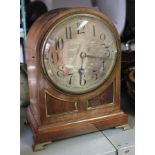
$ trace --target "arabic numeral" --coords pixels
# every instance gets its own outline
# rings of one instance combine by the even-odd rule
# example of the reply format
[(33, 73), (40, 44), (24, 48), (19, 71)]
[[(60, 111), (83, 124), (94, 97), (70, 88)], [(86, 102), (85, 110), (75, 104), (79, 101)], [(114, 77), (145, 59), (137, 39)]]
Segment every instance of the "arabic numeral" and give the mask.
[(93, 79), (97, 80), (98, 78), (97, 70), (93, 70)]
[(71, 73), (67, 75), (70, 76), (69, 79), (69, 85), (73, 84), (72, 83), (72, 81), (73, 73)]
[(58, 50), (58, 49), (61, 50), (64, 48), (64, 42), (62, 38), (57, 38), (59, 39), (55, 39), (55, 49)]
[(100, 36), (100, 40), (104, 42), (100, 45), (105, 45), (105, 43), (106, 35), (103, 33), (101, 33)]
[(66, 27), (65, 30), (66, 35), (66, 39), (72, 39), (71, 27)]

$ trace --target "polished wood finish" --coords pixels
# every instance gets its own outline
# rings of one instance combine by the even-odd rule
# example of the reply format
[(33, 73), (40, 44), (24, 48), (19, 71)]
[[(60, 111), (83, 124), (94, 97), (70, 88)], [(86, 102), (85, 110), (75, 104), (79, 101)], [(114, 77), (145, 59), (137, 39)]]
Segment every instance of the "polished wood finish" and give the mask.
[(106, 90), (99, 95), (89, 100), (88, 101), (88, 108), (95, 108), (95, 107), (107, 104), (113, 103), (113, 96), (114, 90), (113, 92), (114, 86), (113, 82)]
[[(41, 144), (47, 142), (87, 133), (93, 132), (105, 129), (127, 124), (128, 122), (127, 115), (120, 110), (120, 81), (121, 59), (121, 54), (120, 39), (118, 34), (114, 26), (110, 20), (105, 16), (101, 13), (93, 9), (87, 8), (74, 8), (70, 9), (58, 9), (47, 13), (40, 17), (32, 26), (28, 34), (26, 50), (26, 56), (28, 75), (29, 87), (30, 101), (31, 103), (27, 110), (27, 119), (33, 131), (34, 135), (34, 143), (36, 148)], [(75, 95), (67, 94), (57, 89), (49, 80), (42, 68), (41, 63), (41, 54), (40, 50), (45, 36), (49, 29), (56, 23), (62, 19), (74, 13), (90, 13), (99, 16), (107, 22), (113, 33), (116, 39), (118, 50), (118, 55), (115, 67), (109, 78), (107, 79), (105, 83), (95, 90), (88, 93), (83, 94), (79, 95)]]

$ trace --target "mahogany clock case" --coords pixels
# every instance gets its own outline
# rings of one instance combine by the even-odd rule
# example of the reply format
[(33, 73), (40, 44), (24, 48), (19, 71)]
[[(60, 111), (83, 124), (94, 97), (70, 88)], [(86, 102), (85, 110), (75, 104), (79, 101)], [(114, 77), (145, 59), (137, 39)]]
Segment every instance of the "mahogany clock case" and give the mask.
[[(106, 16), (99, 12), (93, 9), (89, 8), (69, 8), (65, 9), (59, 9), (53, 10), (43, 15), (34, 23), (29, 31), (27, 39), (26, 52), (26, 57), (28, 76), (29, 88), (30, 104), (27, 110), (27, 120), (31, 127), (33, 131), (34, 135), (34, 142), (36, 150), (38, 145), (48, 142), (69, 137), (92, 132), (105, 129), (124, 125), (128, 124), (128, 120), (127, 116), (124, 112), (120, 110), (120, 82), (121, 60), (121, 54), (120, 39), (118, 34), (113, 24)], [(41, 62), (41, 54), (40, 50), (44, 39), (48, 31), (58, 22), (64, 18), (71, 15), (77, 13), (86, 13), (94, 15), (99, 17), (107, 23), (116, 39), (118, 54), (115, 66), (110, 76), (101, 86), (94, 90), (90, 92), (82, 94), (76, 95), (63, 92), (58, 89), (52, 84), (43, 70)]]

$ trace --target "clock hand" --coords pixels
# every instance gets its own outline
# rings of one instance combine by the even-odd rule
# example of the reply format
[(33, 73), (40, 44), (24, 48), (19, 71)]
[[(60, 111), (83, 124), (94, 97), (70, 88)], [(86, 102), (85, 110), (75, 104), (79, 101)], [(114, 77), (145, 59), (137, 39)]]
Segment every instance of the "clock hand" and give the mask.
[(86, 57), (91, 58), (103, 59), (105, 58), (97, 56), (91, 55), (87, 55), (86, 53)]
[(103, 59), (103, 57), (96, 56), (90, 55), (85, 55), (89, 58), (96, 58)]
[(81, 63), (81, 69), (80, 67), (81, 71), (83, 69), (84, 71), (83, 66), (84, 58), (86, 57), (86, 53), (82, 52), (80, 53)]
[(86, 53), (85, 52), (81, 52), (80, 55), (81, 59), (82, 59), (86, 57)]
[(83, 77), (85, 70), (82, 68), (79, 69), (80, 79), (80, 85), (84, 85), (82, 84), (84, 80), (83, 81)]
[(82, 52), (80, 54), (81, 62), (81, 66), (79, 70), (80, 78), (80, 85), (82, 85), (82, 80), (83, 82), (82, 78), (83, 80), (83, 75), (85, 71), (85, 69), (83, 67), (84, 58), (86, 57), (86, 53)]

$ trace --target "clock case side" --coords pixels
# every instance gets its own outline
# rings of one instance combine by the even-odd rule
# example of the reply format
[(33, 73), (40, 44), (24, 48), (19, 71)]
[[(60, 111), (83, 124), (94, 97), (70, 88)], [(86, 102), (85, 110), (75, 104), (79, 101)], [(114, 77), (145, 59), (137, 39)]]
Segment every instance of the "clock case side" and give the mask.
[(42, 33), (41, 32), (44, 27), (46, 24), (46, 22), (56, 15), (63, 11), (67, 9), (68, 8), (60, 8), (62, 9), (58, 9), (52, 10), (39, 17), (34, 23), (31, 27), (28, 33), (26, 45), (26, 58), (27, 68), (28, 78), (29, 92), (30, 104), (28, 108), (27, 109), (27, 116), (28, 122), (33, 122), (29, 125), (33, 124), (32, 127), (35, 133), (39, 127), (40, 125), (41, 127), (41, 108), (39, 100), (39, 71), (38, 69), (40, 66), (39, 62), (38, 45), (40, 41), (38, 38), (40, 38)]
[[(73, 9), (68, 9), (67, 8), (65, 12), (61, 12), (66, 9), (58, 9), (47, 13), (38, 19), (33, 25), (28, 35), (26, 51), (27, 53), (26, 57), (28, 69), (29, 90), (30, 94), (30, 101), (31, 103), (27, 111), (27, 118), (29, 123), (35, 134), (35, 144), (36, 144), (51, 140), (55, 140), (91, 132), (108, 128), (122, 125), (127, 124), (128, 120), (126, 114), (120, 110), (120, 89), (121, 55), (120, 38), (112, 22), (105, 16), (101, 13), (92, 9), (86, 8), (75, 8)], [(83, 13), (91, 13), (98, 16), (102, 17), (107, 21), (113, 32), (116, 38), (118, 47), (118, 55), (115, 67), (110, 76), (102, 86), (98, 88), (94, 91), (81, 95), (71, 95), (61, 92), (50, 83), (47, 76), (44, 73), (41, 65), (40, 50), (42, 41), (50, 27), (60, 20), (69, 15), (70, 15), (76, 12)], [(61, 99), (69, 101), (77, 102), (77, 106), (80, 110), (80, 116), (76, 112), (71, 115), (56, 115), (52, 117), (48, 117), (45, 104), (45, 97), (46, 93), (50, 94), (53, 96), (57, 96)], [(105, 106), (104, 108), (91, 110), (87, 110), (87, 101), (92, 98), (98, 95), (111, 85), (112, 82), (114, 85), (114, 104), (111, 106)], [(72, 119), (75, 118), (75, 121)]]

